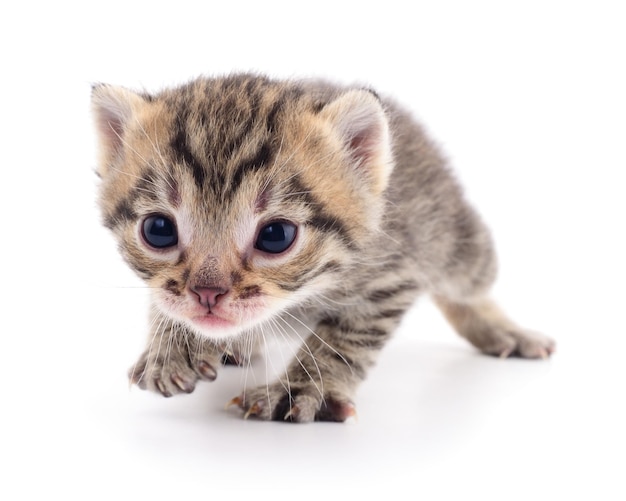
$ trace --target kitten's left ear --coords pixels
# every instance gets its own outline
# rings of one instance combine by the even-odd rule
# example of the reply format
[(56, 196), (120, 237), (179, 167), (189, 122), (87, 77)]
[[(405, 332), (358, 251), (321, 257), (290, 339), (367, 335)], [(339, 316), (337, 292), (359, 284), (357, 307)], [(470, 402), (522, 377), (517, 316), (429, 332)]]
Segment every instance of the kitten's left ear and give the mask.
[(386, 187), (393, 167), (393, 162), (388, 121), (380, 101), (372, 92), (365, 90), (350, 90), (323, 108), (320, 115), (328, 120), (354, 163), (355, 168), (370, 181), (372, 189), (377, 193), (381, 193)]
[(140, 107), (147, 102), (142, 96), (124, 88), (105, 84), (97, 84), (92, 86), (91, 102), (101, 153), (101, 159), (98, 171), (99, 175), (105, 175), (110, 165), (120, 158), (124, 147), (124, 137), (132, 120)]

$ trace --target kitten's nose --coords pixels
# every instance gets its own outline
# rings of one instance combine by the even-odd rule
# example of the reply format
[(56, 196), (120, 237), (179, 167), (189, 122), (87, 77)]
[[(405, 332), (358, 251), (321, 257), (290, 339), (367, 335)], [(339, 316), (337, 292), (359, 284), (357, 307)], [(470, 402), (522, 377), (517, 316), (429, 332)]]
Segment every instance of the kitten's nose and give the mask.
[(214, 307), (217, 303), (219, 298), (224, 295), (227, 294), (228, 290), (224, 288), (220, 287), (207, 287), (195, 286), (190, 289), (196, 294), (201, 305), (205, 307), (210, 309)]

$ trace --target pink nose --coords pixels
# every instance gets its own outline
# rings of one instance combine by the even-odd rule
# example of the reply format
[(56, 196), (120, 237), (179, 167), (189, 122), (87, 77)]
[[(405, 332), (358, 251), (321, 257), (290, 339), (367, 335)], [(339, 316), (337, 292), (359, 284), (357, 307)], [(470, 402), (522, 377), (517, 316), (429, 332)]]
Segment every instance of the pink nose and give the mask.
[(217, 303), (219, 298), (224, 295), (227, 294), (228, 290), (224, 288), (218, 287), (192, 287), (191, 290), (195, 293), (198, 298), (199, 303), (203, 306), (210, 309), (214, 307)]

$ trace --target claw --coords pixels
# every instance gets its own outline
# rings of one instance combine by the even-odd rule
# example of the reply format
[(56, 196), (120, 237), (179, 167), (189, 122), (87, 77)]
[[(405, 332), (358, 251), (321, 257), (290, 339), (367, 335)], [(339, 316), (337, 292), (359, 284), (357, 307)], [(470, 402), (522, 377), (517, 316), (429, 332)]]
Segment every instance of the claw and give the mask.
[(232, 365), (241, 366), (245, 365), (248, 361), (247, 356), (242, 352), (230, 346), (223, 344), (219, 346), (222, 352), (221, 363), (225, 365)]
[(513, 348), (507, 348), (500, 353), (499, 358), (501, 359), (505, 359), (509, 358), (513, 351)]
[(200, 361), (197, 366), (198, 370), (203, 377), (210, 381), (214, 381), (217, 377), (217, 371), (208, 363), (204, 361)]
[(350, 418), (354, 418), (355, 421), (358, 421), (358, 415), (356, 409), (356, 408), (352, 403), (348, 403), (344, 405), (343, 410), (343, 416), (344, 420), (346, 420)]
[(296, 405), (292, 405), (287, 413), (285, 414), (284, 419), (286, 421), (297, 421), (297, 419), (300, 413), (300, 408)]
[(130, 388), (133, 384), (138, 385), (142, 379), (145, 369), (143, 371), (139, 370), (138, 369), (136, 364), (129, 373), (129, 386)]
[(263, 405), (258, 402), (255, 402), (248, 410), (244, 415), (244, 419), (248, 419), (250, 416), (254, 416), (259, 415), (263, 407)]
[(172, 393), (167, 390), (167, 388), (163, 382), (159, 379), (155, 379), (154, 382), (155, 385), (163, 396), (168, 398), (172, 396)]
[(191, 393), (195, 389), (195, 385), (188, 381), (183, 380), (178, 374), (172, 374), (170, 378), (173, 383), (181, 390), (186, 393)]
[(231, 351), (225, 351), (222, 357), (222, 363), (225, 365), (233, 365), (238, 366), (242, 365), (241, 359), (233, 352)]
[(226, 404), (224, 409), (227, 410), (232, 406), (235, 405), (239, 407), (242, 407), (243, 403), (243, 399), (240, 397), (235, 397), (232, 399)]

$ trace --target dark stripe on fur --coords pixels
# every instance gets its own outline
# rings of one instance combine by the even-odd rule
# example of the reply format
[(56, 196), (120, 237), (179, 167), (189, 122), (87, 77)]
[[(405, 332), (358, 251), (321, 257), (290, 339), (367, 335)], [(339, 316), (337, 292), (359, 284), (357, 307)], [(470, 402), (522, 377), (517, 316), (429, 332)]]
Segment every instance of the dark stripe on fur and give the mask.
[(253, 286), (248, 286), (243, 288), (239, 294), (237, 298), (243, 300), (247, 299), (261, 295), (262, 291), (261, 287), (257, 285), (251, 285)]
[(364, 379), (366, 375), (366, 370), (362, 363), (355, 359), (348, 356), (344, 353), (336, 352), (332, 354), (332, 358), (341, 365), (349, 367), (352, 374), (357, 376), (360, 379)]
[(294, 292), (301, 288), (303, 286), (303, 282), (302, 281), (298, 281), (298, 282), (289, 283), (285, 283), (277, 282), (276, 285), (281, 289), (288, 292)]
[(182, 283), (185, 284), (186, 284), (189, 278), (190, 274), (190, 270), (191, 269), (187, 268), (183, 271), (181, 278)]
[(311, 271), (306, 274), (306, 280), (309, 281), (320, 276), (321, 275), (330, 272), (337, 272), (341, 269), (341, 265), (335, 261), (331, 261)]
[(345, 225), (336, 217), (326, 214), (321, 210), (320, 210), (309, 219), (308, 223), (319, 231), (327, 233), (334, 233), (342, 239), (349, 248), (354, 248), (356, 247)]
[(285, 197), (299, 199), (299, 201), (307, 206), (313, 213), (308, 222), (312, 226), (318, 230), (327, 233), (334, 233), (341, 238), (348, 247), (352, 249), (356, 247), (347, 228), (340, 219), (327, 213), (324, 209), (324, 204), (320, 203), (313, 194), (311, 189), (305, 185), (298, 176), (294, 176), (287, 184), (288, 189), (285, 195)]
[(276, 283), (281, 289), (289, 292), (293, 292), (299, 289), (307, 283), (325, 273), (331, 272), (335, 272), (341, 269), (341, 264), (332, 261), (319, 267), (304, 273), (295, 278), (289, 283)]
[(275, 101), (270, 107), (266, 114), (266, 119), (265, 121), (267, 129), (270, 133), (276, 133), (278, 130), (278, 124), (281, 123), (280, 117), (284, 109), (286, 103), (295, 103), (301, 98), (304, 92), (301, 88), (293, 87), (289, 89), (284, 89), (282, 93), (277, 97)]
[(229, 195), (232, 196), (239, 188), (245, 176), (260, 169), (264, 166), (268, 165), (271, 161), (273, 156), (272, 150), (268, 142), (264, 142), (255, 154), (241, 162), (235, 169), (230, 182), (229, 191)]
[(137, 215), (129, 198), (124, 198), (116, 205), (112, 213), (105, 216), (104, 224), (108, 229), (113, 229), (118, 225), (134, 221), (136, 219)]
[(127, 260), (127, 261), (132, 268), (145, 279), (150, 279), (154, 277), (156, 273), (152, 271), (142, 267), (138, 265), (132, 260)]
[(192, 152), (188, 142), (187, 130), (189, 117), (189, 111), (185, 109), (179, 111), (174, 130), (175, 131), (170, 142), (170, 147), (190, 170), (195, 183), (199, 188), (203, 188), (205, 184), (207, 176), (207, 170), (205, 166)]
[(283, 100), (277, 100), (272, 106), (268, 112), (266, 118), (266, 126), (269, 132), (274, 134), (277, 130), (277, 122), (278, 124), (277, 118), (282, 110), (284, 105)]
[(306, 270), (299, 274), (292, 277), (289, 282), (277, 282), (277, 285), (282, 289), (286, 291), (293, 292), (299, 289), (312, 280), (326, 273), (335, 273), (341, 270), (341, 265), (336, 262), (332, 261), (317, 267)]
[(370, 317), (374, 320), (380, 319), (397, 318), (401, 317), (405, 313), (406, 309), (387, 309), (381, 311), (375, 314)]
[(385, 337), (389, 335), (389, 332), (383, 329), (376, 328), (374, 327), (364, 329), (358, 329), (350, 330), (350, 333), (360, 336), (381, 337)]
[(138, 216), (134, 209), (134, 203), (140, 199), (148, 200), (155, 202), (159, 202), (159, 194), (157, 178), (149, 169), (145, 169), (136, 184), (131, 190), (128, 195), (118, 202), (112, 213), (105, 218), (105, 226), (111, 229), (121, 224), (134, 222)]
[(206, 179), (206, 170), (200, 162), (192, 153), (187, 143), (186, 132), (181, 130), (176, 134), (171, 143), (172, 149), (180, 155), (180, 157), (184, 163), (190, 170), (195, 183), (200, 189), (205, 185)]
[(178, 282), (176, 280), (170, 279), (166, 282), (164, 288), (173, 294), (177, 296), (181, 296), (181, 291), (180, 291)]
[(388, 340), (388, 335), (382, 336), (368, 336), (370, 337), (365, 336), (349, 340), (351, 344), (360, 348), (371, 350), (378, 350), (382, 349)]
[(417, 282), (411, 281), (407, 281), (396, 286), (385, 289), (376, 290), (367, 294), (366, 299), (369, 301), (377, 302), (382, 301), (394, 297), (403, 292), (417, 290), (418, 286)]
[(347, 325), (342, 325), (340, 319), (335, 317), (328, 317), (319, 323), (319, 327), (329, 327), (337, 330), (342, 333), (341, 337), (344, 343), (348, 343), (354, 346), (370, 349), (381, 349), (386, 342), (390, 334), (390, 331), (375, 327), (370, 327), (363, 329), (359, 329), (353, 328)]
[(237, 135), (231, 139), (226, 143), (224, 147), (223, 154), (224, 158), (231, 156), (233, 152), (240, 148), (243, 143), (245, 138), (249, 135), (253, 127), (254, 121), (250, 118), (249, 120), (245, 121), (237, 131)]

